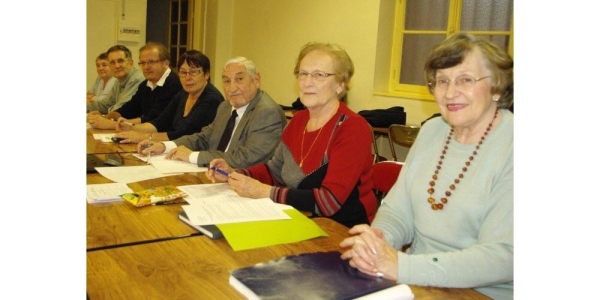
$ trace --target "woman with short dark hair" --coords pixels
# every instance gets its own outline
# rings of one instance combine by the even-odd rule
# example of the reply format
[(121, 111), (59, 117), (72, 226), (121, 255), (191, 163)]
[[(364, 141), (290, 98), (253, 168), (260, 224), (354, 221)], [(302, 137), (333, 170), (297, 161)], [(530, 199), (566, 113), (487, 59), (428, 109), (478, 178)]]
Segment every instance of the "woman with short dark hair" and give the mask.
[(203, 127), (208, 125), (214, 120), (218, 105), (225, 100), (220, 92), (210, 81), (210, 59), (198, 50), (188, 50), (180, 56), (177, 66), (179, 78), (183, 89), (175, 95), (173, 99), (161, 114), (152, 121), (135, 125), (126, 122), (125, 118), (119, 118), (116, 137), (124, 139), (121, 143), (137, 143), (150, 138), (154, 141), (167, 141), (176, 139), (182, 136), (200, 132)]

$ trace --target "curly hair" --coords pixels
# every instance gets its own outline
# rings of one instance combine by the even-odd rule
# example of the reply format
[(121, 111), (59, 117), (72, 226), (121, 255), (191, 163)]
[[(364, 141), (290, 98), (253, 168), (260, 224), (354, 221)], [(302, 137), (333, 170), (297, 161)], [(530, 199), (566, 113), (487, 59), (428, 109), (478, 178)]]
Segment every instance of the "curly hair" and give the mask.
[[(492, 73), (492, 84), (491, 93), (501, 95), (498, 101), (498, 107), (508, 109), (513, 106), (513, 59), (508, 55), (504, 49), (484, 38), (461, 32), (459, 32), (450, 36), (445, 40), (435, 46), (425, 63), (425, 80), (429, 83), (434, 82), (437, 70), (453, 67), (463, 62), (466, 56), (477, 49), (481, 52), (485, 60), (485, 67)], [(433, 86), (429, 84), (429, 92), (433, 94)]]

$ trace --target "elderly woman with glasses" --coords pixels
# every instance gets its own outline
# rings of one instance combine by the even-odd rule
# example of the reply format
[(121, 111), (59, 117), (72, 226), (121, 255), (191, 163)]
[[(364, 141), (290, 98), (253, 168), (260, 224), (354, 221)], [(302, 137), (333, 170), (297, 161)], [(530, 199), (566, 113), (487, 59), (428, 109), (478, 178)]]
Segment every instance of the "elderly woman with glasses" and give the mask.
[(282, 140), (273, 157), (265, 164), (256, 165), (246, 169), (231, 169), (223, 159), (212, 160), (209, 166), (222, 169), (231, 174), (228, 178), (210, 168), (206, 175), (211, 179), (227, 180), (231, 188), (242, 196), (254, 198), (270, 198), (275, 202), (290, 205), (302, 211), (310, 212), (317, 216), (325, 216), (349, 227), (358, 224), (371, 222), (378, 206), (372, 188), (370, 168), (372, 164), (371, 143), (371, 130), (365, 119), (349, 109), (341, 99), (345, 99), (349, 82), (354, 72), (353, 63), (346, 51), (336, 45), (321, 43), (310, 43), (303, 46), (297, 59), (294, 73), (297, 79), (301, 102), (308, 109), (299, 111), (292, 118), (282, 134)]
[(110, 94), (114, 85), (117, 81), (117, 78), (113, 76), (112, 70), (110, 69), (108, 59), (108, 55), (105, 51), (96, 58), (96, 68), (98, 75), (92, 87), (88, 90), (86, 100), (87, 98), (87, 105), (95, 101), (102, 101), (110, 96)]
[[(349, 231), (353, 235), (342, 242), (341, 247), (352, 247), (343, 253), (342, 258), (350, 260), (350, 265), (367, 274), (384, 277), (402, 283), (426, 286), (472, 288), (494, 299), (513, 299), (513, 115), (508, 109), (513, 101), (513, 60), (504, 50), (484, 38), (457, 32), (435, 47), (425, 63), (425, 75), (442, 116), (427, 121), (421, 129), (407, 157), (405, 165), (394, 186), (384, 199), (371, 226), (359, 224)], [(406, 244), (411, 244), (406, 252), (400, 251)]]
[(210, 81), (210, 59), (198, 50), (188, 50), (180, 56), (177, 66), (179, 78), (183, 89), (175, 95), (173, 99), (157, 118), (141, 124), (129, 124), (125, 118), (118, 118), (116, 137), (122, 139), (119, 143), (138, 143), (149, 139), (155, 141), (167, 141), (198, 132), (214, 120), (219, 105), (224, 101), (224, 97)]

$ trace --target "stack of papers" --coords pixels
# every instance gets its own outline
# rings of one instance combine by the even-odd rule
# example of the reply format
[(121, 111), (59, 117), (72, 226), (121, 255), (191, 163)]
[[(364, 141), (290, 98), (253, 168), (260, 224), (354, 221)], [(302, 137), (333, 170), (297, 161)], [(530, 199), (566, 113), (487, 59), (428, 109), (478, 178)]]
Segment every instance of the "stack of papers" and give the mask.
[(274, 203), (270, 198), (253, 199), (239, 196), (229, 188), (228, 183), (219, 183), (215, 184), (205, 184), (182, 186), (177, 187), (187, 194), (186, 201), (190, 204), (182, 206), (191, 224), (201, 226), (216, 225), (231, 246), (235, 251), (264, 247), (273, 245), (297, 242), (322, 236), (329, 236), (316, 223), (305, 216), (291, 206)]
[(185, 199), (201, 199), (205, 197), (215, 196), (220, 195), (237, 195), (237, 193), (231, 190), (228, 183), (217, 183), (213, 184), (199, 184), (183, 186), (177, 187), (182, 191), (183, 191), (188, 195)]
[(95, 184), (87, 185), (86, 197), (88, 203), (99, 203), (117, 201), (122, 201), (120, 195), (134, 192), (124, 183), (107, 183), (105, 184)]
[(274, 203), (271, 199), (267, 198), (255, 199), (245, 198), (235, 195), (221, 196), (213, 196), (202, 199), (185, 199), (191, 205), (186, 205), (182, 206), (193, 225), (202, 225), (221, 224), (245, 222), (258, 221), (288, 219), (292, 218), (284, 213), (282, 209)]
[[(207, 225), (269, 220), (291, 219), (288, 215), (283, 212), (281, 207), (268, 198), (253, 199), (240, 196), (229, 188), (228, 183), (219, 183), (215, 184), (201, 184), (186, 186), (179, 186), (178, 188), (189, 196), (184, 199), (191, 205), (186, 205), (182, 206), (193, 225)], [(286, 208), (292, 208), (287, 205)]]

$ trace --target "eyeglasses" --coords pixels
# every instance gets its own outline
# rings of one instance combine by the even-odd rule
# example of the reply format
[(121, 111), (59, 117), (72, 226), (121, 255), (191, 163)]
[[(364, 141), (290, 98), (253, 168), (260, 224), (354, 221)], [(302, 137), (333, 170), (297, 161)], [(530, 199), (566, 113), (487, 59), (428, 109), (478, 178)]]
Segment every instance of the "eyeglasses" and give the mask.
[(126, 62), (129, 59), (125, 59), (121, 58), (120, 59), (114, 60), (109, 61), (110, 66), (111, 65), (115, 65), (119, 64), (120, 65)]
[(337, 75), (334, 73), (328, 73), (321, 71), (315, 71), (310, 73), (305, 71), (295, 71), (294, 74), (298, 80), (307, 80), (309, 74), (314, 80), (319, 81), (323, 81), (328, 77), (333, 75)]
[(147, 61), (141, 61), (137, 64), (140, 66), (145, 66), (147, 64), (148, 66), (152, 66), (157, 63), (160, 62), (164, 61), (162, 60), (151, 60)]
[(179, 71), (178, 74), (181, 77), (186, 77), (188, 74), (192, 76), (196, 76), (202, 73), (202, 70), (192, 70), (188, 72), (183, 71)]
[(469, 75), (460, 75), (454, 79), (450, 79), (443, 77), (436, 78), (434, 82), (430, 82), (429, 85), (433, 88), (439, 90), (446, 90), (449, 86), (451, 81), (453, 81), (457, 89), (462, 90), (469, 90), (474, 87), (475, 83), (486, 78), (490, 77), (492, 76), (487, 76), (477, 79)]

